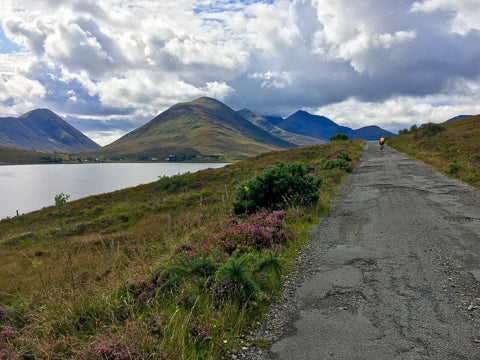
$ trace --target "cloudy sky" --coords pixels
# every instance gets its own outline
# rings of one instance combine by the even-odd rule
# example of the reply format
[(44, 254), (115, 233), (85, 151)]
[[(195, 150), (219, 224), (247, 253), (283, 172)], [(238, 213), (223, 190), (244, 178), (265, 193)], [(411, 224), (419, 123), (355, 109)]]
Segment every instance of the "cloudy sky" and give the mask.
[(37, 108), (49, 108), (100, 144), (105, 145), (145, 123), (174, 104), (206, 96), (214, 97), (236, 110), (247, 108), (259, 115), (277, 115), (286, 117), (300, 109), (328, 117), (340, 124), (354, 128), (374, 124), (395, 132), (415, 124), (444, 121), (459, 114), (480, 114), (480, 0), (248, 0), (242, 1), (220, 0), (0, 0), (0, 116), (17, 116)]

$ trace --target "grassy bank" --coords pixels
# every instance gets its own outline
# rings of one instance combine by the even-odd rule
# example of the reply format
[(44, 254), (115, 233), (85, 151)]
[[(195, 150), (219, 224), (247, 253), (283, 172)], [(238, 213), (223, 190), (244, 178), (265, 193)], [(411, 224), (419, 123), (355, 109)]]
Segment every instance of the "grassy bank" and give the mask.
[[(298, 251), (307, 240), (309, 230), (328, 209), (328, 202), (348, 172), (336, 166), (328, 170), (323, 166), (343, 152), (356, 162), (361, 155), (363, 142), (351, 140), (268, 153), (218, 169), (210, 169), (191, 174), (161, 179), (157, 182), (63, 204), (0, 222), (0, 359), (218, 359), (225, 349), (241, 346), (240, 335), (246, 326), (257, 322), (280, 292), (283, 274), (291, 270)], [(314, 207), (288, 207), (285, 212), (259, 213), (250, 218), (234, 216), (231, 211), (235, 190), (245, 182), (281, 162), (311, 164), (315, 179), (321, 179), (320, 199)], [(251, 242), (253, 237), (258, 240), (260, 235), (263, 246)]]
[(480, 137), (480, 116), (473, 116), (468, 118), (457, 120), (448, 123), (440, 124), (445, 130), (438, 132), (430, 132), (428, 126), (420, 127), (388, 139), (387, 144), (398, 150), (448, 176), (458, 179), (480, 190), (480, 143), (478, 140)]

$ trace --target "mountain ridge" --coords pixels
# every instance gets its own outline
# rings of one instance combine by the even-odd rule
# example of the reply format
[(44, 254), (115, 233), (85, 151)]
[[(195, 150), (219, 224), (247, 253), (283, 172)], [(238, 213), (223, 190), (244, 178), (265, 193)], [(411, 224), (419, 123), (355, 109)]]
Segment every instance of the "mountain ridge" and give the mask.
[(334, 135), (340, 133), (346, 134), (350, 138), (356, 138), (366, 140), (376, 140), (383, 136), (394, 136), (395, 134), (376, 125), (367, 126), (355, 130), (349, 127), (339, 125), (327, 117), (318, 115), (311, 114), (303, 110), (299, 110), (285, 119), (273, 116), (264, 116), (264, 118), (273, 120), (276, 126), (287, 131), (317, 138), (321, 140), (328, 141)]
[(10, 117), (0, 118), (0, 146), (4, 146), (27, 150), (43, 151), (52, 153), (56, 152), (65, 153), (73, 153), (101, 147), (99, 145), (57, 115), (49, 109), (37, 109), (26, 113), (16, 118)]
[(267, 151), (290, 148), (296, 145), (276, 137), (249, 122), (226, 105), (215, 99), (206, 97), (202, 97), (195, 100), (174, 105), (147, 123), (125, 135), (111, 144), (91, 153), (97, 156), (120, 156), (124, 158), (141, 158), (145, 160), (149, 158), (164, 158), (170, 155), (184, 155), (191, 158), (206, 157), (213, 156), (232, 159), (241, 159)]
[(271, 122), (265, 118), (257, 115), (247, 109), (243, 109), (236, 112), (248, 120), (255, 125), (270, 133), (275, 136), (300, 146), (320, 144), (326, 142), (312, 137), (289, 132), (278, 127)]

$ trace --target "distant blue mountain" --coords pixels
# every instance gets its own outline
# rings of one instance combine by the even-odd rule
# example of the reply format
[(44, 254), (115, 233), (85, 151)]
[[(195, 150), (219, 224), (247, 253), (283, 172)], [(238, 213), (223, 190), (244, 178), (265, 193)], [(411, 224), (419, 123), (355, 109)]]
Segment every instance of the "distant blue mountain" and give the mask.
[(297, 111), (297, 112), (285, 119), (277, 117), (267, 116), (262, 116), (266, 119), (270, 121), (280, 128), (290, 132), (308, 136), (327, 141), (334, 135), (339, 133), (346, 134), (349, 138), (353, 138), (367, 140), (377, 140), (383, 136), (395, 136), (396, 134), (376, 126), (369, 126), (354, 130), (348, 127), (339, 125), (328, 118), (323, 116), (313, 115), (305, 111)]
[(454, 117), (444, 122), (448, 122), (457, 120), (473, 116), (474, 115), (461, 115)]
[(270, 122), (272, 124), (276, 126), (284, 120), (282, 117), (276, 116), (261, 116)]

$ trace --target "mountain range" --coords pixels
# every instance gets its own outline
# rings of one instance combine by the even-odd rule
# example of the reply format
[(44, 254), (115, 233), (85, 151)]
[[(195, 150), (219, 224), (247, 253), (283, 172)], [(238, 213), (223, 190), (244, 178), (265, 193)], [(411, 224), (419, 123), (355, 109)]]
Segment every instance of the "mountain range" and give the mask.
[(305, 111), (298, 111), (285, 119), (278, 117), (267, 116), (265, 118), (273, 124), (280, 128), (293, 133), (304, 135), (327, 141), (334, 135), (340, 133), (345, 134), (350, 138), (354, 138), (366, 140), (376, 140), (383, 136), (394, 136), (395, 134), (389, 131), (383, 129), (377, 126), (369, 126), (354, 130), (348, 127), (338, 125), (328, 118), (323, 116), (313, 115)]
[(203, 97), (192, 101), (175, 105), (159, 115), (146, 124), (108, 145), (100, 149), (87, 153), (99, 157), (120, 157), (124, 159), (134, 159), (145, 160), (153, 158), (195, 159), (201, 157), (217, 157), (235, 160), (246, 158), (263, 152), (294, 147), (296, 145), (288, 141), (281, 139), (258, 127), (221, 102), (211, 98)]
[(12, 147), (25, 150), (33, 150), (49, 152), (68, 153), (74, 153), (101, 147), (86, 136), (50, 110), (46, 109), (38, 109), (27, 113), (17, 118), (8, 117), (0, 118), (0, 146)]
[(255, 125), (275, 136), (299, 146), (312, 145), (321, 143), (325, 143), (326, 141), (316, 138), (309, 136), (302, 135), (287, 131), (275, 125), (269, 121), (264, 117), (258, 116), (249, 110), (244, 108), (243, 110), (237, 111), (237, 113)]
[(45, 109), (35, 110), (16, 118), (0, 118), (0, 146), (11, 146), (16, 148), (66, 153), (79, 153), (83, 156), (131, 160), (149, 160), (154, 159), (183, 160), (205, 158), (222, 158), (230, 161), (242, 159), (264, 152), (287, 148), (328, 142), (332, 135), (343, 133), (352, 138), (375, 140), (383, 136), (393, 136), (394, 134), (377, 126), (370, 126), (355, 130), (337, 124), (326, 117), (314, 115), (304, 111), (299, 111), (286, 118), (271, 116), (258, 116), (247, 109), (235, 111), (218, 100), (206, 97), (202, 97), (193, 101), (177, 104), (166, 110), (144, 125), (130, 132), (109, 145), (101, 147), (49, 110)]

